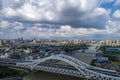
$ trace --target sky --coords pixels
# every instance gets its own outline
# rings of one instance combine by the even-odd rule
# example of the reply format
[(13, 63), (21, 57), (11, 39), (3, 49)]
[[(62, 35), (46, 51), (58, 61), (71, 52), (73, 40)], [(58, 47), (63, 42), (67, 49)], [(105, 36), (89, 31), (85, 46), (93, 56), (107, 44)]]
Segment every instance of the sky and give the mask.
[(97, 40), (116, 39), (120, 39), (120, 0), (0, 0), (0, 39), (14, 39), (22, 37), (26, 39), (34, 39), (32, 38), (41, 39), (88, 39), (86, 40), (92, 39)]

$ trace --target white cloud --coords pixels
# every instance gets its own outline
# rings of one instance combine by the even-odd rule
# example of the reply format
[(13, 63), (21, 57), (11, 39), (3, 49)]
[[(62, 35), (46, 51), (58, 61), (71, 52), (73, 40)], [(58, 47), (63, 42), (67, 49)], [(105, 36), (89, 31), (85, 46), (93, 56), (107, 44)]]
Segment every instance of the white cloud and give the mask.
[(9, 27), (9, 22), (7, 21), (0, 21), (0, 30), (3, 29), (5, 29)]
[(12, 29), (19, 30), (24, 29), (24, 27), (22, 23), (18, 22), (11, 22), (11, 23), (7, 21), (2, 20), (1, 22), (0, 20), (0, 29), (3, 30)]
[(108, 11), (104, 8), (103, 8), (99, 7), (101, 8), (97, 8), (93, 11), (92, 15), (96, 17), (98, 16), (107, 15), (108, 15), (109, 11)]
[(67, 26), (60, 26), (60, 28), (58, 29), (51, 28), (37, 27), (36, 26), (29, 28), (20, 35), (24, 35), (24, 37), (29, 37), (44, 38), (48, 38), (46, 39), (55, 38), (62, 38), (60, 39), (65, 38), (71, 38), (78, 37), (78, 38), (82, 37), (86, 37), (89, 36), (87, 37), (93, 36), (97, 34), (102, 35), (106, 34), (110, 34), (108, 30), (109, 29), (101, 30), (93, 28), (88, 28), (90, 29), (86, 28), (72, 28), (71, 26), (65, 25)]
[(120, 31), (120, 21), (113, 21), (109, 20), (107, 23), (106, 28), (107, 32), (111, 34), (118, 33), (119, 35)]
[[(47, 39), (54, 38), (58, 39), (69, 38), (93, 38), (97, 39), (100, 38), (115, 37), (120, 36), (120, 22), (119, 20), (111, 21), (113, 20), (109, 16), (112, 10), (108, 9), (103, 8), (105, 7), (100, 7), (101, 4), (105, 4), (113, 2), (115, 0), (6, 0), (2, 0), (3, 2), (2, 10), (1, 11), (2, 15), (0, 15), (0, 19), (4, 19), (5, 17), (5, 20), (9, 19), (12, 22), (6, 21), (2, 21), (0, 23), (0, 29), (2, 29), (0, 33), (2, 33), (1, 36), (6, 37), (14, 38), (18, 37), (33, 38), (43, 38)], [(116, 10), (113, 15), (114, 18), (119, 19), (120, 19), (120, 10)], [(119, 0), (116, 0), (115, 4), (117, 5), (119, 4)], [(26, 22), (28, 23), (23, 23)], [(13, 19), (13, 23), (12, 21)]]
[(75, 38), (79, 39), (80, 38), (84, 38), (89, 39), (87, 38), (94, 39), (97, 37), (97, 39), (107, 38), (111, 36), (113, 37), (113, 36), (115, 37), (119, 35), (120, 31), (120, 22), (118, 21), (119, 22), (114, 22), (110, 20), (109, 20), (106, 25), (106, 29), (101, 30), (93, 28), (74, 28), (68, 25), (61, 26), (58, 28), (44, 27), (43, 25), (39, 24), (35, 24), (32, 26), (31, 24), (31, 27), (27, 27), (25, 30), (21, 31), (21, 28), (22, 30), (24, 25), (18, 22), (13, 23), (11, 24), (10, 22), (10, 26), (11, 25), (13, 26), (9, 28), (8, 33), (10, 34), (7, 34), (4, 32), (3, 31), (1, 35), (8, 38), (10, 37), (10, 38), (14, 37), (13, 38), (21, 37), (28, 38), (35, 38), (50, 39), (65, 39), (63, 38), (70, 39), (68, 38), (72, 39)]
[(4, 7), (10, 7), (14, 8), (19, 6), (21, 3), (22, 2), (25, 0), (6, 0), (8, 1), (4, 0), (0, 0), (1, 1), (1, 5)]
[(11, 27), (13, 27), (13, 29), (18, 30), (24, 29), (23, 24), (19, 22), (13, 22), (15, 23), (11, 23)]
[(120, 10), (116, 10), (113, 15), (114, 18), (119, 19), (120, 19)]
[[(87, 38), (85, 37), (93, 39), (96, 37), (101, 39), (104, 38), (110, 38), (114, 36), (115, 37), (117, 37), (120, 33), (120, 22), (118, 22), (120, 21), (114, 22), (110, 20), (109, 20), (106, 25), (106, 28), (102, 30), (97, 29), (93, 28), (74, 28), (68, 25), (61, 26), (57, 29), (53, 28), (47, 28), (41, 25), (40, 24), (38, 28), (37, 24), (35, 27), (35, 25), (32, 27), (30, 27), (23, 32), (24, 33), (20, 35), (24, 35), (24, 37), (29, 38), (27, 37), (32, 38), (30, 37), (34, 38), (34, 37), (38, 38), (53, 39), (55, 38), (56, 39), (72, 38)], [(102, 37), (99, 37), (100, 36)]]
[(9, 7), (6, 8), (4, 8), (1, 13), (3, 13), (3, 15), (9, 18), (12, 18), (18, 15), (17, 12), (13, 11), (15, 10)]
[(120, 4), (120, 0), (116, 0), (115, 4), (113, 4), (119, 6)]
[[(16, 0), (16, 3), (12, 3), (10, 4), (17, 5), (18, 3), (19, 7), (9, 6), (3, 7), (2, 13), (4, 17), (11, 18), (20, 21), (35, 22), (55, 24), (70, 25), (72, 25), (72, 27), (87, 27), (89, 24), (91, 28), (91, 26), (96, 28), (100, 26), (97, 25), (101, 25), (99, 23), (95, 24), (93, 24), (97, 22), (94, 20), (97, 20), (99, 22), (101, 18), (99, 16), (103, 15), (109, 12), (103, 8), (99, 8), (100, 4), (104, 3), (105, 2), (110, 2), (108, 1), (102, 0), (103, 1), (95, 0), (53, 0), (25, 0), (23, 4), (23, 0), (21, 0), (22, 3), (20, 4), (20, 0)], [(88, 16), (88, 15), (93, 13), (96, 14), (94, 15), (99, 17), (92, 17)], [(88, 22), (87, 19), (91, 19), (88, 24), (82, 24)], [(105, 24), (106, 23), (102, 23), (104, 27)], [(105, 18), (103, 21), (106, 22)], [(111, 0), (110, 1), (111, 2)]]

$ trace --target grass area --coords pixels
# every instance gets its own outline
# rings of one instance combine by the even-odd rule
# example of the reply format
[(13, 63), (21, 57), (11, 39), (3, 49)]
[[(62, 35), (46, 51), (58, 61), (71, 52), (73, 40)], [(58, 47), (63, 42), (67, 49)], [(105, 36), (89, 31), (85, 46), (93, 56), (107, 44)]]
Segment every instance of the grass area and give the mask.
[(81, 49), (85, 50), (86, 48), (87, 50), (87, 45), (85, 44), (80, 44), (82, 43), (77, 44), (71, 43), (72, 44), (63, 45), (59, 46), (61, 50), (68, 52), (75, 51)]
[(120, 51), (110, 51), (112, 52), (108, 51), (103, 52), (106, 54), (120, 54)]
[(115, 57), (116, 53), (118, 55), (120, 55), (120, 51), (106, 51), (105, 49), (106, 47), (111, 48), (120, 48), (120, 46), (102, 46), (101, 45), (100, 50), (102, 50), (104, 54), (103, 53), (103, 57), (108, 57), (109, 59), (110, 60), (114, 62), (118, 62), (119, 60)]
[(0, 67), (0, 78), (4, 78), (13, 77), (21, 77), (25, 75), (26, 73), (26, 72), (18, 70), (12, 69), (10, 69), (6, 67)]
[(99, 49), (103, 51), (104, 54), (120, 54), (120, 51), (106, 51), (105, 49), (106, 47), (111, 48), (120, 48), (120, 46), (101, 46)]

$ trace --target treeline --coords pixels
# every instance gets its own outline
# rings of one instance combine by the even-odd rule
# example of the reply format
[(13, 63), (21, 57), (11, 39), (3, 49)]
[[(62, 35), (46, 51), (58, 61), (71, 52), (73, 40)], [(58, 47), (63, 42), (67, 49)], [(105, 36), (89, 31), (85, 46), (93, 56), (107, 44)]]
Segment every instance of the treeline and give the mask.
[(86, 48), (87, 50), (87, 45), (85, 44), (80, 44), (82, 43), (76, 44), (72, 43), (70, 44), (62, 45), (60, 46), (61, 50), (63, 50), (67, 52), (73, 51), (81, 49), (85, 50)]

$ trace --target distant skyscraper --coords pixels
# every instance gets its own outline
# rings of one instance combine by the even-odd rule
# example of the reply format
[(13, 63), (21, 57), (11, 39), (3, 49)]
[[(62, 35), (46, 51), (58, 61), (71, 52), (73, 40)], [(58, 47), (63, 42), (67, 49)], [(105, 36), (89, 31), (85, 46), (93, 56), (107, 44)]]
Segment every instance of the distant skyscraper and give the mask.
[(3, 41), (1, 39), (0, 41), (0, 46), (2, 46), (3, 45)]

